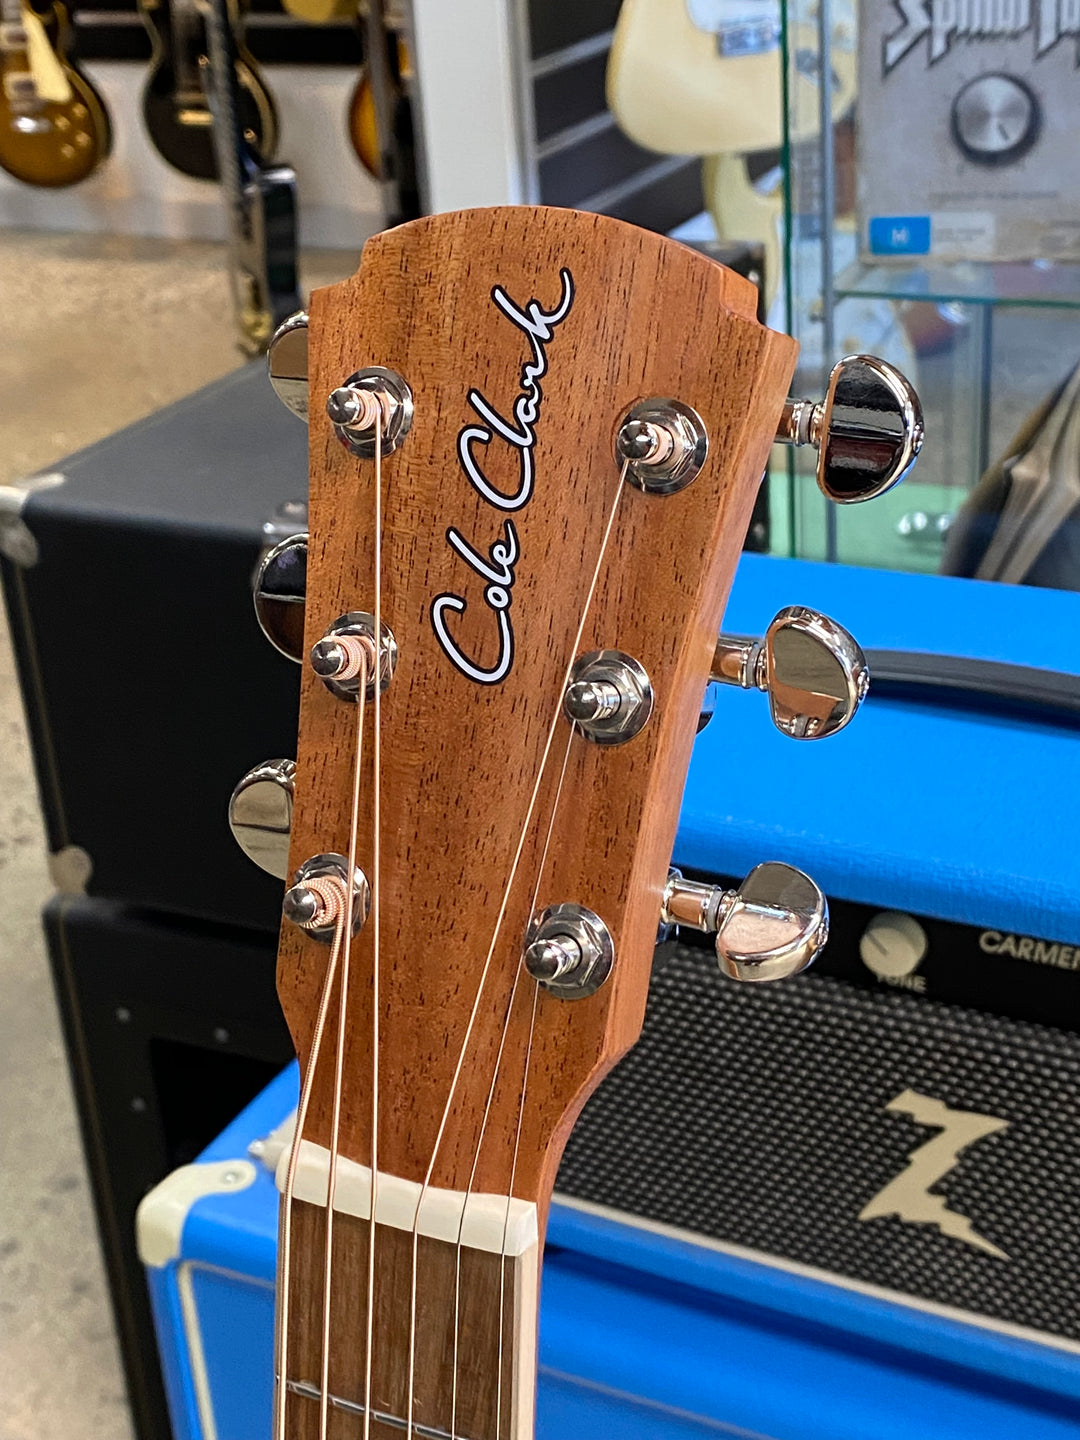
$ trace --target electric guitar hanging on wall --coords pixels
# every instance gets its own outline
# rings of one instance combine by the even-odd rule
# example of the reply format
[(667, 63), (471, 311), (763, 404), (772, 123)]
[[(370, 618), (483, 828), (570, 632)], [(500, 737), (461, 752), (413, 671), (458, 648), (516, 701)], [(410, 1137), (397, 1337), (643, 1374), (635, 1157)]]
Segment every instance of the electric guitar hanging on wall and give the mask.
[[(200, 62), (209, 55), (201, 0), (139, 0), (139, 9), (152, 41), (153, 52), (142, 100), (143, 115), (148, 134), (159, 154), (173, 167), (192, 178), (215, 180), (220, 178), (212, 130), (213, 118), (201, 79)], [(229, 23), (234, 42), (239, 116), (248, 144), (263, 159), (270, 159), (276, 150), (278, 127), (275, 102), (243, 41), (243, 18), (237, 0), (229, 0)]]
[[(782, 21), (780, 0), (622, 0), (607, 69), (607, 103), (625, 133), (645, 147), (669, 154), (709, 155), (753, 152), (778, 147), (783, 139)], [(788, 36), (791, 81), (788, 112), (789, 139), (802, 139), (816, 132), (819, 79), (818, 39), (810, 5), (792, 0)], [(836, 0), (831, 41), (832, 116), (838, 120), (852, 105), (856, 92), (855, 19), (852, 0)]]
[(683, 783), (709, 677), (768, 690), (776, 723), (801, 739), (828, 735), (847, 722), (866, 690), (865, 668), (852, 638), (822, 617), (794, 606), (777, 617), (764, 643), (715, 636), (773, 437), (819, 448), (818, 484), (839, 502), (878, 495), (909, 469), (922, 439), (918, 403), (902, 376), (867, 356), (837, 365), (824, 403), (785, 400), (797, 345), (757, 323), (755, 287), (686, 247), (606, 217), (522, 206), (433, 216), (374, 236), (353, 279), (315, 293), (311, 309), (279, 330), (269, 354), (274, 388), (310, 425), (310, 535), (284, 541), (264, 559), (255, 597), (260, 620), (278, 647), (304, 661), (298, 759), (261, 765), (241, 782), (231, 804), (232, 827), (249, 855), (287, 880), (277, 985), (305, 1075), (294, 1144), (277, 1171), (282, 1194), (275, 1440), (527, 1439), (533, 1435), (538, 1267), (559, 1153), (583, 1101), (640, 1030), (658, 924), (714, 930), (721, 968), (739, 980), (772, 980), (803, 969), (826, 939), (826, 903), (811, 879), (786, 865), (761, 865), (731, 894), (668, 873)]
[(71, 54), (72, 28), (66, 6), (56, 0), (41, 13), (24, 0), (0, 0), (0, 166), (16, 179), (35, 186), (57, 188), (84, 181), (110, 153), (111, 133), (107, 111), (99, 93), (75, 64)]
[(229, 0), (204, 0), (208, 55), (201, 63), (201, 76), (213, 120), (212, 133), (225, 208), (230, 280), (239, 347), (248, 356), (264, 352), (275, 326), (299, 305), (297, 266), (297, 192), (295, 171), (284, 163), (264, 164), (243, 122), (237, 41), (230, 20)]

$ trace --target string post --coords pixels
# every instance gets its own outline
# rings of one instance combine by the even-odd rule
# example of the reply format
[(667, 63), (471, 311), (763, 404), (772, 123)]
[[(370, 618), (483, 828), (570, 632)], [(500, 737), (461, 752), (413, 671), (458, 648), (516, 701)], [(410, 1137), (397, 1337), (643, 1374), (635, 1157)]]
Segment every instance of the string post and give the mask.
[(378, 648), (375, 641), (376, 627), (375, 615), (364, 611), (353, 611), (337, 617), (311, 651), (309, 657), (312, 668), (331, 692), (340, 699), (357, 703), (362, 687), (367, 702), (374, 700), (377, 675), (380, 694), (388, 688), (397, 664), (399, 653), (394, 634), (384, 622), (379, 624), (380, 640)]
[[(283, 899), (283, 916), (313, 938), (330, 944), (346, 910), (348, 862), (341, 854), (328, 853), (313, 856), (299, 867)], [(352, 934), (357, 933), (366, 920), (370, 907), (370, 887), (363, 871), (354, 864), (352, 890)]]
[(656, 397), (638, 403), (626, 413), (617, 428), (615, 440), (615, 461), (625, 467), (627, 480), (637, 488), (655, 494), (672, 494), (688, 486), (701, 470), (708, 452), (708, 436), (702, 417), (688, 405), (670, 397)]
[(612, 649), (587, 652), (574, 663), (563, 700), (564, 713), (586, 739), (598, 745), (616, 745), (624, 743), (638, 734), (650, 718), (654, 707), (654, 694), (648, 674), (639, 661), (624, 652)]
[(367, 367), (355, 372), (331, 392), (326, 401), (327, 414), (339, 439), (355, 456), (374, 459), (377, 447), (382, 455), (390, 454), (401, 445), (410, 430), (413, 417), (413, 398), (410, 386), (397, 372), (381, 367)]
[(523, 954), (523, 966), (537, 983), (560, 999), (580, 999), (593, 995), (609, 977), (614, 960), (614, 944), (608, 927), (598, 915), (582, 906), (567, 903), (549, 907), (534, 921), (527, 936)]

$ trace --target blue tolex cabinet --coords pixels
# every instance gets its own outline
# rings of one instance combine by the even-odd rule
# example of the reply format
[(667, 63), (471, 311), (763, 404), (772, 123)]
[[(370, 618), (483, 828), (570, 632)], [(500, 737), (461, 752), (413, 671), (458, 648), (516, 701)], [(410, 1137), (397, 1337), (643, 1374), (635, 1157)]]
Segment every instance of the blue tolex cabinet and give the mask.
[[(552, 1209), (542, 1278), (538, 1440), (673, 1440), (706, 1435), (766, 1436), (776, 1440), (1064, 1440), (1080, 1433), (1080, 1346), (936, 1308), (587, 1206), (557, 1202)], [(677, 864), (734, 875), (767, 857), (802, 865), (835, 897), (1080, 945), (1080, 853), (1072, 817), (1080, 789), (1080, 729), (1015, 714), (872, 696), (855, 725), (822, 745), (794, 744), (771, 731), (764, 697), (722, 688), (712, 722), (697, 740), (676, 849)], [(296, 1105), (297, 1070), (290, 1066), (200, 1156), (151, 1193), (140, 1211), (140, 1234), (177, 1440), (269, 1440), (277, 1199), (271, 1174), (248, 1147), (271, 1132)], [(936, 651), (1080, 672), (1080, 596), (748, 557), (742, 559), (725, 629), (759, 634), (779, 607), (796, 602), (824, 610), (852, 630), (866, 647)]]

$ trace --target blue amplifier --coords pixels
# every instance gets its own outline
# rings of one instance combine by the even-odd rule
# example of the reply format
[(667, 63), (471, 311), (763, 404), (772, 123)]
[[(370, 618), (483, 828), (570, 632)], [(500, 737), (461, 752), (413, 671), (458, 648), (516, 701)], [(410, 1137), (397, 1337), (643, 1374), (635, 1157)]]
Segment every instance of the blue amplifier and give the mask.
[[(1080, 672), (1080, 595), (743, 557), (724, 629), (759, 634), (780, 607), (794, 602), (821, 609), (856, 633), (886, 678), (851, 727), (822, 745), (796, 744), (770, 730), (764, 697), (723, 688), (695, 750), (674, 860), (692, 875), (739, 876), (761, 859), (784, 859), (812, 873), (830, 898), (833, 939), (813, 972), (777, 986), (737, 986), (721, 977), (705, 942), (660, 947), (642, 1040), (589, 1101), (566, 1150), (550, 1220), (543, 1274), (537, 1433), (541, 1440), (646, 1440), (726, 1433), (786, 1440), (939, 1440), (1074, 1437), (1080, 1424), (1080, 1236), (1075, 1201), (1080, 1175), (1080, 863), (1073, 818), (1080, 789), (1080, 740), (1075, 687), (1047, 672)], [(177, 1440), (268, 1440), (277, 1202), (271, 1171), (276, 1129), (296, 1104), (296, 1067), (289, 1067), (197, 1159), (168, 1178), (142, 1202), (139, 1227)], [(945, 664), (941, 654), (987, 664)]]

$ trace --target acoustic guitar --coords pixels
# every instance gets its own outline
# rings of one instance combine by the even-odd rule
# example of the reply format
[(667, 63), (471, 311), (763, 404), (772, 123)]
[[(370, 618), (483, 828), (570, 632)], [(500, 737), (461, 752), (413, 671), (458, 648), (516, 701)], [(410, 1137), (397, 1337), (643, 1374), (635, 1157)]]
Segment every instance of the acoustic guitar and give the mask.
[[(276, 641), (304, 659), (297, 762), (262, 766), (239, 787), (233, 827), (259, 862), (288, 876), (277, 983), (304, 1075), (294, 1143), (282, 1158), (275, 1434), (277, 1440), (524, 1439), (533, 1435), (538, 1284), (545, 1223), (561, 1148), (587, 1096), (640, 1032), (658, 926), (680, 923), (716, 931), (720, 966), (739, 980), (773, 980), (803, 968), (826, 939), (826, 906), (814, 882), (789, 866), (759, 866), (736, 893), (693, 883), (668, 871), (681, 793), (709, 677), (768, 688), (777, 722), (795, 736), (826, 734), (846, 720), (866, 689), (857, 646), (822, 617), (784, 611), (764, 646), (716, 632), (773, 437), (819, 445), (821, 482), (840, 500), (878, 493), (907, 469), (919, 445), (917, 403), (900, 376), (866, 356), (843, 362), (822, 405), (785, 399), (797, 345), (757, 323), (754, 286), (684, 246), (600, 215), (521, 207), (437, 215), (374, 236), (354, 278), (314, 293), (309, 317), (296, 316), (271, 345), (270, 373), (283, 400), (310, 419), (310, 535), (283, 542), (264, 562), (257, 604)], [(818, 680), (814, 655), (840, 667)]]
[(85, 180), (109, 154), (112, 134), (105, 104), (97, 90), (75, 64), (71, 51), (73, 32), (66, 7), (57, 0), (41, 13), (23, 0), (0, 0), (0, 166), (17, 180), (36, 186), (58, 188)]
[[(202, 0), (139, 0), (139, 8), (153, 45), (150, 70), (145, 83), (142, 100), (144, 122), (153, 145), (167, 163), (192, 178), (218, 180), (220, 175), (212, 131), (213, 117), (202, 83), (200, 61), (207, 59), (208, 49)], [(237, 110), (249, 147), (262, 159), (271, 159), (277, 147), (278, 123), (274, 101), (243, 40), (242, 16), (237, 0), (229, 0), (229, 20), (235, 48), (235, 66), (238, 91)]]

